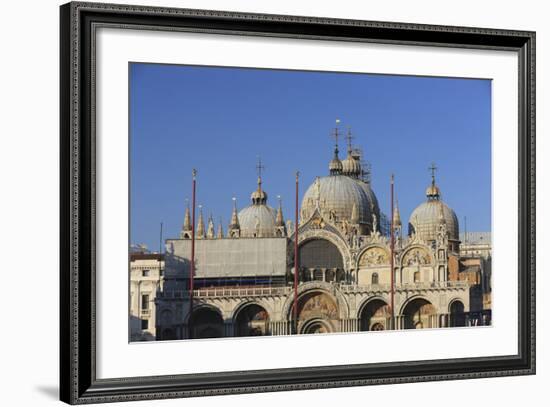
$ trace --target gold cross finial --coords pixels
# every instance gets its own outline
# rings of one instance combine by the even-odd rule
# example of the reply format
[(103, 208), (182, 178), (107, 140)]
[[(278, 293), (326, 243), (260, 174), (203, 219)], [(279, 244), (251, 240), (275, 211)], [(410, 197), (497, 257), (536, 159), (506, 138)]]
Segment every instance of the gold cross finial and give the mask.
[(256, 166), (257, 171), (259, 179), (260, 178), (261, 178), (262, 171), (266, 168), (265, 167), (262, 163), (261, 158), (262, 157), (258, 156), (258, 162)]
[(261, 190), (262, 178), (261, 180), (262, 171), (265, 170), (265, 166), (262, 163), (261, 158), (262, 157), (258, 156), (258, 162), (256, 166), (258, 177), (258, 190), (261, 191)]
[(432, 180), (432, 184), (435, 184), (435, 173), (438, 168), (436, 167), (434, 162), (432, 162), (431, 166), (427, 169), (430, 171), (431, 171)]
[(334, 130), (331, 135), (335, 140), (335, 147), (338, 148), (338, 138), (339, 136), (338, 127), (335, 127)]

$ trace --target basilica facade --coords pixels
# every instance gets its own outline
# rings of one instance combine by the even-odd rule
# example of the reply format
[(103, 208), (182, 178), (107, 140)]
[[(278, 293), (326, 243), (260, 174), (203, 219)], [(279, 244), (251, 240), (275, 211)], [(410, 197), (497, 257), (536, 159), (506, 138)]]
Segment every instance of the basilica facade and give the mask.
[[(298, 226), (285, 219), (281, 202), (271, 207), (260, 173), (248, 206), (239, 210), (235, 202), (227, 231), (199, 212), (197, 226), (193, 228), (189, 206), (186, 210), (180, 238), (166, 240), (164, 281), (155, 294), (156, 340), (263, 335), (277, 335), (469, 326), (490, 324), (490, 234), (486, 234), (484, 255), (476, 255), (474, 248), (461, 249), (458, 220), (454, 211), (443, 201), (434, 172), (426, 190), (426, 199), (412, 212), (406, 225), (402, 224), (399, 209), (395, 204), (388, 233), (381, 226), (382, 212), (356, 149), (352, 148), (350, 137), (345, 159), (340, 160), (337, 142), (326, 175), (313, 180), (301, 199)], [(192, 248), (194, 263), (192, 291), (190, 282)]]

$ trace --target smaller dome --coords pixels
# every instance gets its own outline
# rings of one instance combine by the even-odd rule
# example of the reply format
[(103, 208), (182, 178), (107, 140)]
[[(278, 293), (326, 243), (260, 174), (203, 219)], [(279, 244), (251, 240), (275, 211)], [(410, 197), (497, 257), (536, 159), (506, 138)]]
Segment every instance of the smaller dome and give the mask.
[(439, 225), (443, 222), (446, 224), (450, 239), (455, 240), (459, 240), (459, 228), (458, 219), (454, 211), (443, 202), (439, 200), (430, 200), (423, 203), (416, 208), (410, 216), (409, 225), (409, 234), (415, 233), (419, 237), (424, 240), (429, 241), (435, 240), (439, 229)]
[[(262, 189), (262, 181), (260, 173), (257, 180), (257, 189), (251, 195), (252, 204), (240, 211), (237, 218), (240, 228), (240, 237), (274, 237), (276, 234), (276, 210), (266, 204), (268, 197), (266, 192)], [(261, 161), (258, 166), (261, 170)]]
[(257, 205), (253, 204), (241, 210), (238, 215), (241, 232), (241, 237), (274, 237), (276, 233), (275, 226), (276, 228), (276, 212), (274, 208), (266, 205)]
[(457, 217), (454, 211), (441, 200), (441, 192), (435, 181), (435, 163), (429, 168), (432, 172), (432, 181), (426, 190), (427, 201), (419, 205), (412, 213), (409, 220), (409, 235), (414, 233), (422, 239), (427, 241), (431, 241), (436, 239), (439, 228), (442, 223), (446, 224), (449, 239), (454, 240), (459, 240), (459, 226)]

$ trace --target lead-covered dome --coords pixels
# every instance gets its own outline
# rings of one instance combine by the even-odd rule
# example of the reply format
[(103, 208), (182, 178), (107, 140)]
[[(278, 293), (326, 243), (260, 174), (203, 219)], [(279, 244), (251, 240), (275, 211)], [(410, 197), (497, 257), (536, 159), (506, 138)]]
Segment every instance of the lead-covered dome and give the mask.
[(378, 209), (378, 205), (375, 198), (373, 199), (374, 194), (366, 193), (371, 189), (366, 183), (343, 175), (333, 175), (325, 177), (317, 178), (313, 184), (307, 189), (302, 200), (301, 211), (302, 221), (307, 221), (318, 207), (323, 216), (336, 222), (341, 222), (346, 220), (352, 224), (352, 214), (355, 205), (355, 210), (358, 216), (358, 223), (372, 225), (372, 208)]
[(441, 200), (440, 189), (435, 183), (435, 177), (432, 173), (432, 182), (426, 191), (427, 201), (418, 206), (412, 213), (409, 220), (409, 235), (416, 234), (421, 240), (430, 241), (436, 240), (437, 234), (440, 229), (440, 224), (445, 223), (449, 240), (459, 240), (459, 228), (458, 219), (454, 211), (446, 204)]
[(378, 221), (379, 226), (380, 224), (380, 213), (379, 204), (376, 196), (369, 183), (359, 179), (355, 180), (363, 190), (367, 196), (369, 200), (371, 211), (374, 211), (374, 214), (376, 214)]
[(241, 231), (241, 237), (274, 237), (276, 233), (276, 210), (273, 208), (265, 204), (253, 204), (241, 210), (238, 214), (238, 218)]
[(443, 202), (439, 200), (435, 200), (425, 202), (418, 206), (412, 213), (409, 222), (409, 234), (414, 233), (423, 240), (428, 241), (435, 240), (441, 223), (441, 218), (446, 223), (449, 239), (458, 240), (459, 236), (459, 229), (457, 216), (454, 211)]
[[(272, 237), (276, 236), (276, 223), (277, 211), (273, 208), (267, 205), (268, 194), (263, 189), (261, 175), (258, 175), (257, 188), (251, 195), (252, 204), (241, 210), (238, 214), (237, 221), (240, 226), (240, 237)], [(258, 165), (260, 169), (263, 168), (260, 161)]]

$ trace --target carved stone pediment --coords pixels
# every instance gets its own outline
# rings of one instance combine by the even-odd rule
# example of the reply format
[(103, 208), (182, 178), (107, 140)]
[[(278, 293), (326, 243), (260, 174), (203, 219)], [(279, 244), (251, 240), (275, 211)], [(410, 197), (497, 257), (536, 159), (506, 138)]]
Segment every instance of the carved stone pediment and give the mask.
[(430, 253), (424, 248), (420, 247), (414, 247), (407, 250), (402, 258), (402, 266), (409, 266), (428, 265), (432, 264), (432, 257)]
[(390, 260), (388, 252), (384, 249), (380, 247), (375, 246), (367, 249), (363, 253), (359, 259), (359, 264), (358, 262), (359, 267), (369, 267), (389, 264)]

